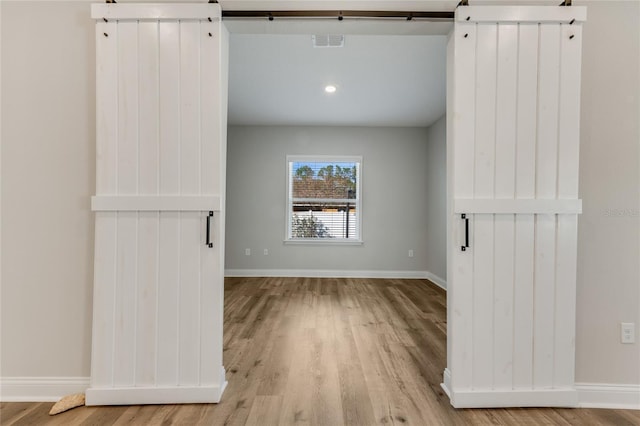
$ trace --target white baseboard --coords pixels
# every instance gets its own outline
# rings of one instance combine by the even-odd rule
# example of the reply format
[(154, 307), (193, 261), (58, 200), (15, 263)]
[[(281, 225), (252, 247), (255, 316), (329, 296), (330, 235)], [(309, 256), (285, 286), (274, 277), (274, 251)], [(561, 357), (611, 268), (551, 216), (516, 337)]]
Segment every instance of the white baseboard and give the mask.
[(158, 404), (206, 403), (218, 403), (227, 384), (225, 381), (222, 386), (205, 386), (189, 387), (185, 386), (163, 387), (137, 387), (115, 388), (90, 388), (86, 390), (86, 406), (113, 405), (135, 405)]
[(585, 408), (629, 409), (640, 410), (640, 385), (625, 385), (613, 384), (591, 383), (576, 383), (576, 388), (579, 398), (579, 407)]
[(523, 407), (532, 406), (552, 406), (613, 409), (625, 409), (640, 410), (640, 385), (629, 385), (590, 383), (576, 383), (574, 390), (522, 391), (500, 392), (478, 392), (474, 391), (464, 392), (454, 392), (452, 398), (451, 385), (451, 373), (447, 367), (443, 374), (443, 382), (441, 386), (456, 408), (473, 408), (511, 406)]
[(114, 405), (137, 405), (160, 404), (183, 404), (206, 403), (219, 403), (223, 393), (227, 385), (225, 367), (220, 367), (219, 385), (189, 386), (170, 386), (162, 387), (158, 386), (148, 387), (110, 387), (106, 388), (100, 387), (91, 387), (86, 390), (86, 406)]
[(371, 271), (349, 270), (320, 270), (298, 269), (229, 269), (225, 270), (225, 277), (306, 277), (329, 278), (375, 278), (398, 279), (429, 279), (427, 271), (389, 271), (375, 270)]
[(447, 287), (447, 281), (442, 278), (434, 274), (429, 271), (426, 271), (426, 278), (432, 282), (446, 291)]
[(493, 390), (481, 390), (457, 391), (449, 389), (451, 394), (450, 399), (452, 405), (456, 408), (490, 408), (513, 407), (578, 407), (578, 395), (576, 390), (572, 389), (554, 389), (532, 390), (508, 390), (503, 391)]
[(0, 379), (0, 401), (5, 402), (54, 402), (66, 395), (84, 392), (89, 386), (89, 377), (4, 377)]

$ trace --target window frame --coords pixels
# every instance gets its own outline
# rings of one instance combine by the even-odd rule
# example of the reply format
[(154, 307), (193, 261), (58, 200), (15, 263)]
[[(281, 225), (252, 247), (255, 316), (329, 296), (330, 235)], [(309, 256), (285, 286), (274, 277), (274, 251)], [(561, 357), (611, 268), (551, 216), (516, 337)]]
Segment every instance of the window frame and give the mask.
[[(284, 244), (337, 245), (363, 245), (362, 208), (362, 185), (361, 181), (363, 162), (363, 156), (343, 155), (286, 155), (286, 180), (285, 187), (286, 193), (285, 235)], [(344, 162), (357, 163), (356, 172), (356, 198), (351, 200), (355, 204), (358, 238), (292, 238), (293, 203), (297, 200), (292, 197), (293, 193), (292, 176), (293, 162), (346, 163)], [(326, 200), (329, 201), (341, 201), (339, 200)]]

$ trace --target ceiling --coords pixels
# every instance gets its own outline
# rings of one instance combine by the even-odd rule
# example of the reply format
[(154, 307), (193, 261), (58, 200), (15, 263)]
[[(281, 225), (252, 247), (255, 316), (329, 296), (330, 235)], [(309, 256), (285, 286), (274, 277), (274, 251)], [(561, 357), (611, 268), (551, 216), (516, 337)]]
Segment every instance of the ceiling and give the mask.
[[(271, 22), (265, 18), (249, 19), (224, 18), (224, 22), (230, 32), (229, 125), (326, 125), (427, 127), (445, 114), (446, 70), (446, 37), (454, 25), (450, 21), (437, 21), (393, 19), (367, 19), (349, 18), (344, 20), (303, 18), (297, 19), (277, 18)], [(223, 10), (365, 10), (454, 11), (459, 0), (355, 0), (343, 2), (331, 0), (219, 0)], [(344, 48), (313, 48), (311, 34), (345, 34)], [(470, 4), (556, 4), (561, 0), (471, 0)], [(329, 84), (338, 86), (334, 94), (324, 93), (324, 87)]]
[[(420, 127), (429, 126), (445, 113), (446, 35), (345, 35), (344, 47), (330, 48), (314, 48), (310, 34), (246, 34), (232, 33), (230, 39), (229, 119), (230, 125), (312, 125), (389, 126)], [(324, 89), (329, 83), (338, 87), (334, 94), (325, 93)]]

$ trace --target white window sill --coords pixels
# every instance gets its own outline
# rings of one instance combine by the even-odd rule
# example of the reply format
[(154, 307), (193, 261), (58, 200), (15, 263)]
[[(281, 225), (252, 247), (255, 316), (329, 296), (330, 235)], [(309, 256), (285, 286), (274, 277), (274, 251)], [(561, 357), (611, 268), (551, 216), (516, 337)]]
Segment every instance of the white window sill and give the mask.
[(347, 246), (349, 245), (354, 246), (363, 245), (363, 240), (341, 239), (286, 239), (282, 242), (286, 245), (332, 245)]

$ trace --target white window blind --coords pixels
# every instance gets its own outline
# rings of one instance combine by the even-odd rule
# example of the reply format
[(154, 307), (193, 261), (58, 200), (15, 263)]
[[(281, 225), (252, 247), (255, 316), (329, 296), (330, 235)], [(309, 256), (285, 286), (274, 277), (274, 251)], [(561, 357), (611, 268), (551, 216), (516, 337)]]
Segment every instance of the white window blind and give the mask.
[(287, 221), (287, 239), (293, 241), (303, 241), (352, 242), (361, 240), (360, 174), (362, 161), (361, 157), (288, 156), (287, 161), (288, 170), (287, 189), (288, 214)]

